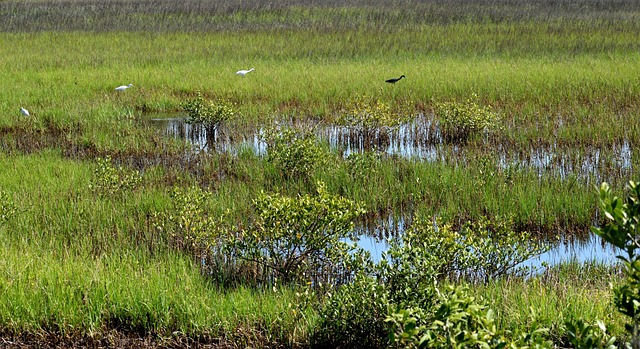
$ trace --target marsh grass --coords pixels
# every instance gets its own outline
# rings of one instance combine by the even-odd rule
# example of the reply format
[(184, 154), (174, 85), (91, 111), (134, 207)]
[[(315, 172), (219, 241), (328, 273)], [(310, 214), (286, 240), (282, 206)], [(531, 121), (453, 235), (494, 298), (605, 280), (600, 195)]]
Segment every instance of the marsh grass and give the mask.
[[(228, 100), (238, 106), (241, 125), (260, 128), (282, 119), (331, 122), (355, 95), (367, 95), (395, 105), (411, 105), (416, 114), (431, 114), (435, 103), (463, 101), (475, 93), (482, 105), (490, 105), (502, 120), (503, 131), (460, 147), (432, 162), (386, 156), (358, 164), (336, 155), (311, 178), (325, 182), (330, 192), (364, 204), (371, 220), (410, 213), (441, 217), (460, 223), (482, 216), (513, 216), (518, 228), (548, 234), (578, 234), (597, 221), (596, 198), (588, 180), (517, 166), (500, 167), (495, 148), (527, 157), (533, 146), (555, 153), (576, 152), (587, 158), (593, 149), (615, 149), (600, 154), (604, 170), (596, 180), (620, 181), (638, 166), (636, 157), (623, 164), (616, 147), (626, 144), (632, 153), (640, 136), (638, 124), (640, 4), (629, 1), (553, 1), (465, 0), (425, 1), (325, 2), (321, 7), (306, 1), (245, 2), (157, 1), (0, 1), (0, 80), (11, 84), (0, 92), (0, 190), (10, 196), (19, 212), (0, 227), (0, 320), (2, 332), (27, 333), (49, 332), (90, 335), (115, 329), (125, 332), (224, 336), (249, 347), (275, 343), (304, 344), (315, 321), (313, 312), (302, 318), (288, 308), (296, 292), (285, 287), (274, 292), (247, 287), (221, 289), (200, 273), (199, 261), (176, 247), (171, 238), (152, 228), (151, 216), (170, 207), (169, 188), (198, 185), (213, 192), (212, 216), (229, 211), (229, 224), (243, 225), (253, 217), (252, 201), (261, 190), (293, 196), (311, 191), (307, 182), (289, 178), (248, 148), (235, 153), (193, 153), (188, 145), (165, 138), (141, 121), (149, 111), (178, 111), (181, 103), (202, 91), (207, 98)], [(610, 293), (601, 280), (610, 270), (575, 265), (529, 280), (497, 280), (477, 290), (499, 310), (501, 326), (524, 329), (530, 305), (537, 309), (554, 331), (564, 319), (579, 315), (620, 325), (609, 305)], [(89, 190), (97, 159), (109, 155), (117, 165), (142, 173), (141, 185), (121, 197), (100, 197)], [(255, 74), (239, 79), (234, 72), (255, 66)], [(384, 79), (402, 74), (408, 77), (392, 87)], [(130, 82), (134, 87), (118, 94), (113, 88)], [(586, 288), (578, 275), (594, 275)], [(18, 113), (21, 105), (32, 112), (30, 119)]]
[(166, 336), (176, 331), (189, 336), (222, 336), (239, 343), (286, 343), (300, 340), (310, 324), (300, 321), (287, 307), (296, 297), (291, 290), (259, 290), (241, 287), (230, 290), (219, 289), (203, 275), (193, 258), (173, 249), (170, 238), (148, 228), (149, 213), (168, 205), (168, 197), (150, 190), (125, 197), (102, 197), (90, 192), (91, 166), (62, 158), (54, 153), (44, 153), (39, 155), (1, 158), (3, 190), (8, 193), (18, 208), (18, 213), (0, 228), (0, 243), (3, 249), (3, 258), (0, 264), (0, 320), (5, 333), (54, 333), (78, 338), (114, 329), (128, 334)]
[(533, 311), (537, 320), (544, 326), (550, 329), (556, 343), (565, 343), (567, 339), (562, 337), (564, 321), (583, 318), (591, 323), (598, 319), (611, 326), (611, 334), (624, 337), (624, 320), (621, 315), (611, 310), (612, 302), (612, 292), (609, 284), (618, 284), (622, 279), (620, 266), (603, 264), (597, 261), (593, 261), (581, 263), (574, 260), (548, 268), (545, 272), (528, 279), (511, 279), (497, 281), (474, 288), (474, 293), (487, 302), (489, 306), (497, 312), (500, 327), (515, 331), (527, 328), (531, 319), (529, 315)]

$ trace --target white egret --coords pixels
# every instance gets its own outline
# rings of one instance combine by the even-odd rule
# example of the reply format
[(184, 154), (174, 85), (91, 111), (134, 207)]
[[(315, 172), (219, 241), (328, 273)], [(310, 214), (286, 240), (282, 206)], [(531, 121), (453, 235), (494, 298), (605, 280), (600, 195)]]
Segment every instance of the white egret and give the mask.
[(385, 80), (385, 82), (389, 83), (394, 84), (403, 78), (405, 78), (405, 75), (402, 75), (402, 76), (398, 78), (394, 78)]
[(250, 72), (255, 70), (256, 69), (252, 68), (248, 70), (240, 70), (235, 73), (238, 75), (240, 75), (244, 77), (244, 76)]
[(22, 114), (26, 116), (30, 116), (30, 114), (28, 110), (22, 107), (20, 107), (20, 110)]
[(128, 84), (130, 85), (123, 85), (115, 88), (116, 91), (123, 91), (129, 88), (133, 87), (133, 84)]

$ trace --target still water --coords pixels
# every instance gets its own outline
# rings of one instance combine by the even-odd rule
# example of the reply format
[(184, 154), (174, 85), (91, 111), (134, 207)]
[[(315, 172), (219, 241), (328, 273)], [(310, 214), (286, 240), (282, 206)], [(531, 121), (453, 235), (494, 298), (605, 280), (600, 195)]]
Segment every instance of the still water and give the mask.
[[(540, 175), (552, 173), (562, 178), (572, 176), (589, 184), (599, 183), (602, 179), (602, 165), (606, 162), (603, 158), (602, 149), (590, 148), (573, 151), (569, 149), (560, 149), (554, 146), (531, 147), (528, 151), (512, 152), (500, 145), (495, 145), (499, 166), (505, 169), (511, 167), (534, 168)], [(236, 153), (241, 149), (250, 149), (258, 155), (265, 155), (268, 147), (261, 138), (261, 130), (254, 130), (247, 132), (238, 132), (222, 125), (210, 135), (203, 127), (186, 123), (184, 115), (178, 114), (149, 119), (151, 123), (167, 136), (186, 142), (197, 151), (208, 151)], [(450, 160), (451, 156), (463, 159), (469, 155), (459, 146), (444, 143), (434, 122), (428, 118), (423, 118), (418, 122), (413, 122), (399, 127), (387, 136), (384, 142), (373, 144), (374, 148), (387, 154), (432, 162)], [(587, 240), (577, 241), (563, 241), (556, 243), (550, 251), (524, 263), (524, 265), (535, 267), (558, 264), (566, 261), (616, 263), (616, 256), (619, 252), (605, 245), (598, 236), (592, 235)], [(359, 134), (346, 127), (331, 125), (311, 127), (320, 139), (326, 141), (332, 149), (340, 150), (344, 156), (354, 153), (359, 153), (372, 146)], [(621, 176), (631, 177), (632, 150), (627, 141), (606, 151), (614, 156), (615, 167)], [(379, 235), (365, 232), (357, 243), (361, 247), (370, 252), (375, 260), (379, 260), (388, 247), (386, 240), (373, 237)], [(396, 233), (401, 234), (404, 227), (400, 226)]]

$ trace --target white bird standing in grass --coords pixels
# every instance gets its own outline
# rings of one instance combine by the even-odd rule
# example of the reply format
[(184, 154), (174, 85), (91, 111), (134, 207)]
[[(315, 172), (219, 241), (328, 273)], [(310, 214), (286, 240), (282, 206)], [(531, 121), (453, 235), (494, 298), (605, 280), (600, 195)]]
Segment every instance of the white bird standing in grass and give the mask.
[(238, 75), (240, 75), (244, 77), (247, 74), (252, 71), (254, 71), (254, 68), (252, 68), (248, 70), (240, 70), (235, 73)]
[(26, 116), (30, 116), (30, 114), (28, 110), (22, 107), (21, 106), (20, 110), (22, 114)]
[(123, 85), (115, 88), (116, 91), (123, 91), (129, 88), (133, 87), (133, 84), (128, 84), (130, 85)]

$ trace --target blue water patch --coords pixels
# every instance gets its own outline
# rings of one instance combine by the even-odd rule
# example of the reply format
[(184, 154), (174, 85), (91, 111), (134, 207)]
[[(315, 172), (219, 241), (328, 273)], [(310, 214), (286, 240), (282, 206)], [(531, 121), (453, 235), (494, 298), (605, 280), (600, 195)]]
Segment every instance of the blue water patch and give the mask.
[[(570, 241), (561, 241), (557, 243), (548, 251), (540, 255), (530, 259), (517, 266), (522, 267), (527, 267), (533, 270), (541, 271), (548, 267), (570, 262), (576, 262), (581, 263), (594, 262), (599, 264), (614, 265), (620, 261), (615, 257), (625, 252), (605, 242), (599, 237), (593, 234), (586, 240), (580, 241), (576, 240)], [(363, 235), (356, 242), (357, 246), (370, 253), (374, 262), (379, 262), (382, 258), (382, 254), (389, 249), (389, 245), (386, 239), (380, 239), (367, 235)]]

